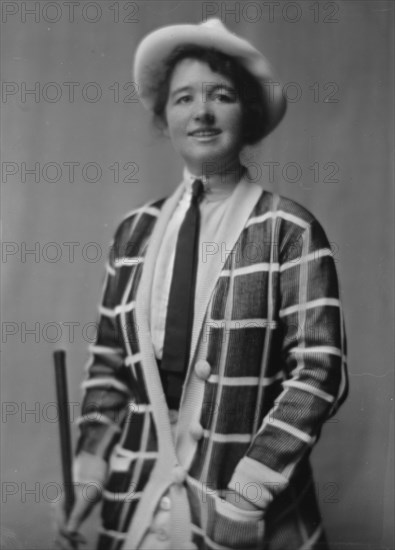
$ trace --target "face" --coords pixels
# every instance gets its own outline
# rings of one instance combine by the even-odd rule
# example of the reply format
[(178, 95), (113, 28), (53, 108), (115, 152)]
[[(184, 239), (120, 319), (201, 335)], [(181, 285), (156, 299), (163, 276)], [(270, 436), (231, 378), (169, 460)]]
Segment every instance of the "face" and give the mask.
[(186, 58), (180, 61), (173, 70), (169, 87), (169, 93), (165, 111), (168, 134), (176, 151), (181, 155), (190, 171), (195, 174), (205, 173), (208, 167), (216, 172), (222, 172), (239, 162), (239, 153), (243, 145), (242, 140), (242, 107), (233, 84), (227, 77), (212, 71), (206, 63), (198, 60)]

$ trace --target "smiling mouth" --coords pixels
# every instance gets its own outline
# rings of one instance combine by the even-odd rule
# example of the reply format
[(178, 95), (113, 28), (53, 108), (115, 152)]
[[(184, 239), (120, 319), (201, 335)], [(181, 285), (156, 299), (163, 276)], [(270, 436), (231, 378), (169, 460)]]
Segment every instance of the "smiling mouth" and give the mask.
[(196, 137), (212, 137), (217, 135), (221, 133), (221, 131), (217, 129), (202, 129), (200, 130), (196, 130), (192, 132), (189, 133), (189, 136)]

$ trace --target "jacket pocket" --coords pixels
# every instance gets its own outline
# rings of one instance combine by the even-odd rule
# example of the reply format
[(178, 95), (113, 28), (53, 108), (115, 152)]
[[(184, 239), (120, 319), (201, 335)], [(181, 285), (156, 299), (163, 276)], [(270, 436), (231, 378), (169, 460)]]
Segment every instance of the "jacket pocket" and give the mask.
[(263, 545), (264, 527), (264, 523), (263, 512), (259, 510), (255, 511), (247, 511), (239, 508), (230, 503), (223, 501), (219, 498), (215, 498), (215, 511), (210, 531), (209, 536), (215, 543), (229, 549), (246, 550), (261, 549)]

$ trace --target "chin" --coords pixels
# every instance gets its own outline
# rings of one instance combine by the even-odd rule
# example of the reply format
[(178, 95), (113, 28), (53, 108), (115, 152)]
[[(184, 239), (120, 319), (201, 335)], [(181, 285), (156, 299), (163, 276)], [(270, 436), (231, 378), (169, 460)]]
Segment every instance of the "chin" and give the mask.
[(219, 168), (234, 162), (237, 157), (238, 159), (239, 152), (225, 153), (220, 154), (213, 151), (198, 155), (194, 155), (193, 158), (190, 156), (183, 156), (184, 160), (188, 166), (196, 166), (201, 168), (208, 164), (218, 164)]

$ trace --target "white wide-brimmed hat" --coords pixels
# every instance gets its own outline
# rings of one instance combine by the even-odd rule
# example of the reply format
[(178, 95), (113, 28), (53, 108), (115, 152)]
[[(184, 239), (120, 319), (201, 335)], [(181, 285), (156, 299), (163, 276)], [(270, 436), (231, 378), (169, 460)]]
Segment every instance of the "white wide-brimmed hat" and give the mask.
[(269, 133), (279, 124), (286, 110), (286, 100), (282, 92), (282, 86), (275, 78), (268, 60), (251, 43), (228, 30), (219, 19), (210, 19), (203, 23), (197, 24), (179, 24), (160, 28), (147, 35), (140, 43), (135, 54), (133, 72), (133, 77), (138, 89), (140, 99), (145, 108), (152, 111), (156, 103), (157, 85), (165, 68), (165, 62), (176, 47), (184, 45), (195, 45), (207, 48), (213, 48), (237, 60), (258, 82), (262, 90), (268, 119), (265, 133), (262, 138)]

